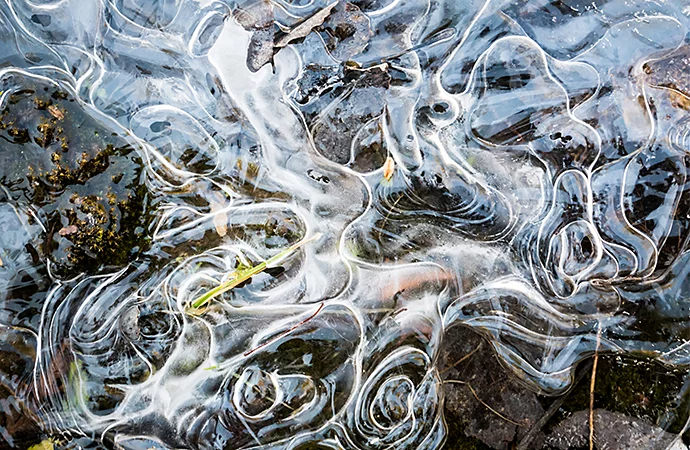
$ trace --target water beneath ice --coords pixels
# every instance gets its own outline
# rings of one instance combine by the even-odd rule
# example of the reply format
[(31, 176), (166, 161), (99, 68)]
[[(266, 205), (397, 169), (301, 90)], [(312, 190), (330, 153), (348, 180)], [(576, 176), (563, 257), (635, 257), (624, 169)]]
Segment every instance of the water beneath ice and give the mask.
[[(690, 365), (690, 7), (677, 0), (1, 0), (0, 15), (0, 382), (6, 417), (0, 439), (20, 449), (21, 433), (8, 417), (11, 409), (29, 417), (34, 429), (72, 442), (123, 448), (440, 449), (446, 433), (438, 355), (448, 328), (465, 325), (486, 337), (503, 364), (532, 391), (557, 396), (572, 386), (575, 366), (597, 352), (651, 358), (671, 367)], [(190, 302), (247, 268), (297, 245), (281, 262), (211, 300), (201, 311), (190, 311)]]

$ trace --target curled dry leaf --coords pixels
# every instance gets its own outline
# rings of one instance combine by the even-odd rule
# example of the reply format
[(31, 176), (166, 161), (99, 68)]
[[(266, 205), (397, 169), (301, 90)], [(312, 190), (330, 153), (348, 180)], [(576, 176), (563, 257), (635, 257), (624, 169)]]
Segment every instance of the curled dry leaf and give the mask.
[(314, 28), (320, 26), (339, 2), (336, 1), (317, 12), (297, 25), (288, 32), (276, 37), (275, 29), (273, 25), (273, 11), (271, 6), (270, 15), (270, 23), (267, 19), (269, 13), (261, 13), (264, 15), (252, 14), (243, 10), (234, 16), (245, 29), (253, 31), (248, 50), (247, 59), (247, 66), (251, 72), (256, 72), (265, 65), (272, 62), (275, 53), (293, 41), (307, 36)]
[(213, 223), (217, 233), (220, 237), (224, 237), (227, 233), (227, 227), (228, 217), (227, 212), (223, 211), (225, 206), (222, 200), (217, 198), (216, 196), (209, 197), (209, 205), (211, 214), (213, 214)]
[(256, 72), (262, 67), (272, 61), (275, 53), (295, 40), (302, 39), (315, 30), (319, 31), (326, 44), (328, 50), (334, 58), (344, 61), (361, 52), (367, 45), (372, 35), (370, 22), (366, 15), (356, 6), (342, 0), (333, 2), (302, 21), (293, 27), (288, 32), (276, 34), (274, 26), (274, 16), (272, 3), (263, 1), (249, 7), (236, 9), (233, 16), (243, 28), (253, 32), (249, 45), (247, 57), (247, 66), (252, 72)]

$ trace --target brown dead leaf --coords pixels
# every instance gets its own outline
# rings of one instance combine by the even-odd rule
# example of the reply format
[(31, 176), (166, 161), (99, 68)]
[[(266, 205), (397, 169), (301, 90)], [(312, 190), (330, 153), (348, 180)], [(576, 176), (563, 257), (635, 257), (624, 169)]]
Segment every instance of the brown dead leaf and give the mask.
[(233, 16), (240, 26), (241, 26), (248, 31), (254, 31), (264, 29), (272, 26), (274, 22), (274, 11), (272, 2), (269, 0), (264, 0), (242, 7), (237, 8), (233, 12)]
[(305, 37), (316, 27), (322, 25), (333, 9), (338, 4), (337, 0), (317, 12), (294, 27), (286, 34), (276, 41), (275, 47), (280, 48), (287, 46), (292, 41)]
[(373, 34), (369, 18), (355, 5), (344, 0), (340, 0), (335, 6), (331, 13), (320, 29), (320, 34), (326, 44), (327, 49), (333, 58), (339, 61), (346, 61), (360, 53), (366, 48)]

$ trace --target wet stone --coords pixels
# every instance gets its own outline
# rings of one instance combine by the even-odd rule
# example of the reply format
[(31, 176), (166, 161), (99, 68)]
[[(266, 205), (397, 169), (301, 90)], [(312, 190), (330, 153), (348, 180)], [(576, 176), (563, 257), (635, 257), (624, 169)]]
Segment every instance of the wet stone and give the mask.
[(354, 66), (343, 65), (339, 68), (309, 65), (297, 85), (295, 100), (300, 107), (312, 131), (317, 150), (330, 160), (345, 165), (352, 159), (351, 149), (353, 141), (360, 135), (360, 131), (382, 115), (384, 111), (386, 90), (390, 87), (391, 78), (386, 66), (365, 69)]
[[(684, 386), (687, 375), (687, 369), (667, 367), (660, 363), (639, 359), (608, 355), (604, 355), (599, 358), (594, 391), (594, 408), (621, 414), (631, 419), (660, 426), (672, 432), (679, 432), (684, 424), (684, 411), (688, 401), (684, 397)], [(562, 406), (546, 426), (545, 429), (555, 426), (579, 411), (589, 408), (590, 394), (590, 371), (564, 397)]]
[(290, 450), (554, 450), (667, 448), (684, 432), (682, 450), (689, 443), (690, 331), (690, 119), (690, 10), (684, 1), (604, 0), (237, 0), (0, 0), (0, 424), (0, 449), (253, 449)]
[[(594, 435), (597, 449), (659, 450), (684, 450), (688, 448), (681, 442), (674, 442), (676, 436), (652, 425), (645, 421), (629, 417), (621, 414), (598, 409), (593, 412)], [(589, 411), (579, 411), (560, 424), (546, 440), (545, 448), (557, 450), (572, 450), (589, 447)]]
[(42, 440), (43, 434), (37, 423), (32, 419), (28, 408), (5, 387), (0, 384), (0, 445), (4, 448), (28, 448), (38, 443)]
[(513, 448), (544, 414), (544, 410), (536, 395), (518, 382), (516, 378), (507, 372), (498, 361), (491, 346), (486, 340), (470, 330), (462, 327), (458, 327), (448, 331), (445, 341), (443, 353), (444, 362), (439, 369), (444, 382), (445, 396), (445, 418), (449, 428), (449, 432), (444, 450), (483, 449), (509, 450)]

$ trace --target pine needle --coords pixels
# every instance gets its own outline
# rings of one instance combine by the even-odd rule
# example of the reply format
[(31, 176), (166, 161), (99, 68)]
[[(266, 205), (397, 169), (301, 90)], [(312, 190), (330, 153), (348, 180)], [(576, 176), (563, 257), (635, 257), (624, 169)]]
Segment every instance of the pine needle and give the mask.
[(503, 420), (512, 424), (520, 427), (524, 427), (525, 425), (512, 420), (504, 415), (497, 411), (481, 399), (471, 385), (467, 382), (460, 380), (445, 380), (444, 383), (453, 384), (461, 384), (467, 386), (470, 391), (477, 401), (493, 413)]
[(439, 375), (443, 375), (447, 372), (471, 357), (473, 355), (482, 347), (482, 342), (480, 342), (475, 349), (470, 352), (462, 357), (451, 365), (447, 367), (439, 373)]
[(201, 295), (191, 302), (188, 312), (195, 312), (215, 298), (222, 294), (231, 290), (249, 279), (265, 270), (278, 264), (302, 246), (319, 238), (322, 234), (318, 233), (309, 238), (305, 238), (276, 255), (254, 266), (249, 267), (242, 265), (235, 270), (230, 276), (229, 280), (212, 289)]
[(322, 302), (316, 311), (312, 315), (295, 325), (290, 328), (272, 339), (267, 341), (256, 347), (244, 353), (245, 357), (250, 355), (258, 350), (267, 346), (287, 335), (298, 328), (315, 318), (318, 314), (323, 308), (326, 305)]

